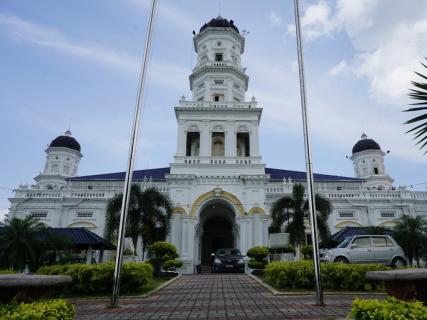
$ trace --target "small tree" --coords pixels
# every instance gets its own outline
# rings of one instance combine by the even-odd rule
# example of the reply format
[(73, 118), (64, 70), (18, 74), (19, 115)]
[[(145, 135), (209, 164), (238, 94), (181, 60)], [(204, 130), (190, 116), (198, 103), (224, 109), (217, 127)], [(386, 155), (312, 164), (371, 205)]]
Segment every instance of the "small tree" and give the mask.
[(254, 269), (264, 269), (268, 262), (267, 259), (269, 252), (269, 251), (268, 247), (264, 246), (258, 246), (250, 248), (247, 252), (247, 256), (251, 258), (248, 264), (249, 268)]
[[(300, 247), (306, 242), (304, 219), (309, 215), (309, 208), (308, 201), (304, 199), (305, 187), (301, 184), (294, 184), (291, 196), (285, 196), (279, 199), (273, 204), (272, 211), (272, 220), (271, 229), (279, 230), (286, 221), (286, 232), (289, 232), (291, 244)], [(315, 198), (315, 202), (317, 213), (317, 223), (319, 234), (321, 240), (326, 240), (330, 233), (327, 222), (328, 218), (332, 211), (332, 204), (328, 199), (316, 193)]]
[(149, 251), (150, 253), (150, 260), (153, 265), (154, 269), (154, 273), (157, 277), (161, 275), (161, 267), (165, 270), (169, 269), (172, 267), (178, 267), (178, 268), (182, 266), (182, 261), (178, 260), (179, 256), (176, 248), (173, 244), (163, 241), (157, 241), (150, 245)]
[(395, 227), (395, 232), (394, 236), (396, 240), (400, 245), (404, 251), (409, 261), (409, 263), (412, 267), (414, 257), (417, 262), (417, 266), (420, 267), (420, 258), (422, 254), (423, 250), (427, 245), (427, 222), (424, 218), (420, 216), (414, 217), (407, 215), (403, 215), (400, 220)]
[(37, 269), (38, 263), (38, 259), (41, 249), (43, 249), (36, 237), (36, 233), (46, 228), (45, 226), (33, 217), (28, 216), (23, 219), (16, 218), (16, 217), (6, 221), (6, 224), (0, 229), (0, 263), (3, 267), (10, 268), (21, 271), (28, 265), (31, 270)]

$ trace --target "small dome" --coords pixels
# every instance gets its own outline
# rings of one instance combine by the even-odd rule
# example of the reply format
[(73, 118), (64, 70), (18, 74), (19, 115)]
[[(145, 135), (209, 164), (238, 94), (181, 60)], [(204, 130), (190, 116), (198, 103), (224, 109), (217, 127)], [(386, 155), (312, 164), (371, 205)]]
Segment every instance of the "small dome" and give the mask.
[(68, 129), (64, 134), (64, 135), (59, 136), (53, 140), (52, 141), (49, 146), (52, 147), (63, 147), (75, 150), (80, 152), (81, 151), (81, 147), (77, 140), (71, 136), (71, 133)]
[(234, 21), (232, 20), (228, 21), (228, 20), (221, 17), (221, 16), (217, 16), (219, 17), (213, 19), (209, 22), (204, 24), (200, 29), (199, 32), (201, 32), (207, 28), (210, 27), (227, 28), (231, 28), (238, 33), (240, 33), (239, 32), (238, 28), (234, 25)]
[(363, 133), (360, 140), (353, 146), (352, 153), (354, 154), (362, 151), (371, 150), (381, 150), (381, 148), (379, 144), (375, 141), (372, 139), (368, 139), (367, 135), (364, 133)]

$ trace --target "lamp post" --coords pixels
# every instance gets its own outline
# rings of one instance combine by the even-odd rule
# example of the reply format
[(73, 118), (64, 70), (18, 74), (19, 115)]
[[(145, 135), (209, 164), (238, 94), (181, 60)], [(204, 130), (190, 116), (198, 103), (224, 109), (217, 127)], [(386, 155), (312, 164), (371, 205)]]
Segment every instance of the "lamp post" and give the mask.
[(311, 231), (315, 277), (316, 301), (316, 305), (324, 305), (323, 294), (321, 283), (320, 264), (319, 251), (318, 234), (316, 214), (315, 199), (311, 151), (307, 104), (306, 97), (304, 72), (302, 40), (299, 10), (299, 0), (294, 0), (294, 7), (296, 31), (297, 47), (299, 72), (300, 88), (301, 103), (303, 126), (305, 153), (307, 181), (307, 194), (309, 206), (311, 226)]
[(126, 223), (130, 199), (133, 169), (135, 160), (135, 156), (141, 115), (143, 114), (141, 103), (143, 99), (145, 81), (147, 73), (147, 69), (152, 39), (152, 33), (157, 3), (157, 0), (152, 0), (151, 5), (144, 50), (144, 54), (140, 74), (135, 110), (134, 114), (129, 153), (123, 194), (119, 227), (118, 240), (114, 274), (113, 292), (111, 302), (111, 307), (117, 307), (120, 289), (120, 276), (123, 259), (123, 253)]

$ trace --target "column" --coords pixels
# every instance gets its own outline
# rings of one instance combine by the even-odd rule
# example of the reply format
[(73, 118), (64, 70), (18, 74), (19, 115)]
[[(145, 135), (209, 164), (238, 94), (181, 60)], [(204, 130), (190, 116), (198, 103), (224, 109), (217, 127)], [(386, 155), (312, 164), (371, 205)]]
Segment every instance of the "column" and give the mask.
[(256, 157), (260, 155), (259, 150), (259, 142), (258, 131), (258, 127), (257, 127), (252, 131), (250, 133), (250, 156), (252, 156)]
[[(236, 133), (234, 123), (233, 121), (228, 121), (227, 123), (227, 127), (225, 135), (225, 156), (229, 158), (235, 158), (236, 156), (236, 138), (237, 140)], [(235, 159), (230, 159), (233, 160)]]
[(185, 156), (186, 150), (186, 134), (183, 121), (178, 121), (177, 149), (177, 151), (176, 155), (179, 156)]
[(200, 130), (201, 130), (200, 135), (200, 157), (210, 158), (211, 154), (211, 136), (208, 123), (202, 122)]

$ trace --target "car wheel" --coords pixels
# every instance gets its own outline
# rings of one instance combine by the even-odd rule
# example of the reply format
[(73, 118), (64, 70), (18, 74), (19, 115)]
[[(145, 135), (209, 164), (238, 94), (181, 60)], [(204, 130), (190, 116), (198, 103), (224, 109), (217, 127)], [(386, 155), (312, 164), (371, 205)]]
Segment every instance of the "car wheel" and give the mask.
[(398, 267), (402, 267), (406, 266), (406, 262), (403, 258), (399, 257), (397, 257), (393, 259), (391, 265), (394, 268)]
[(337, 257), (334, 261), (334, 262), (339, 263), (349, 263), (348, 259), (347, 259), (344, 257)]

